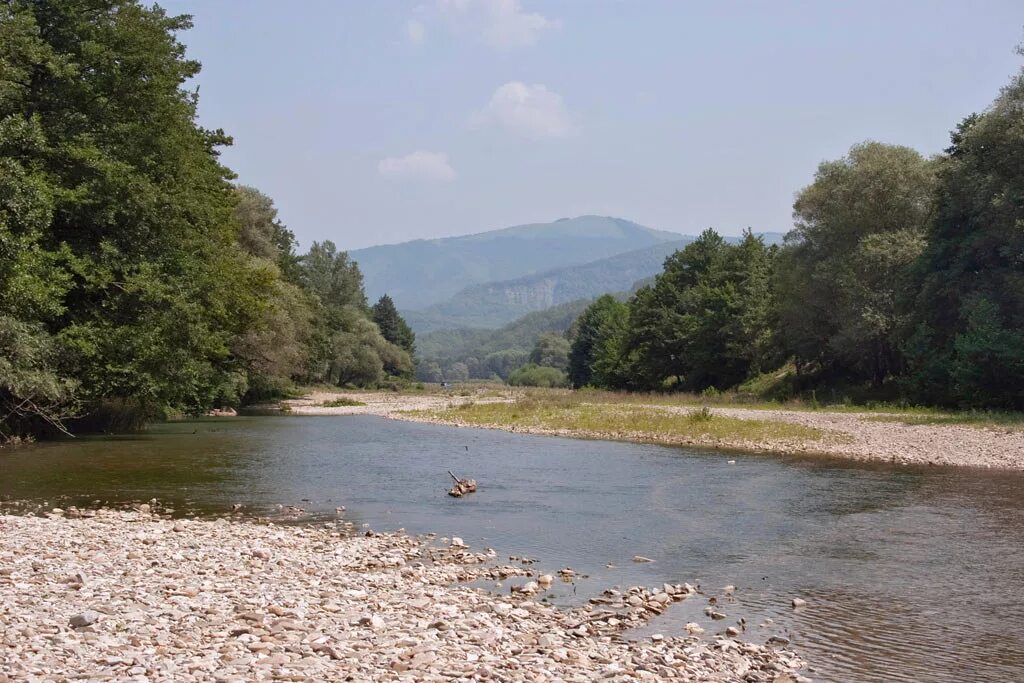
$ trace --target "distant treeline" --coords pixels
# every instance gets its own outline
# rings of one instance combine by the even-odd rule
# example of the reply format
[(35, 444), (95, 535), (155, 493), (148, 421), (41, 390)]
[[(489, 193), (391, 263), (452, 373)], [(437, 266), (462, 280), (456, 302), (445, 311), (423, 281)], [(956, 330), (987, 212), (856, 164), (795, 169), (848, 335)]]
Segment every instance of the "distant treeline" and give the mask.
[(294, 235), (279, 222), (271, 200), (254, 189), (232, 185), (233, 173), (218, 161), (218, 149), (231, 141), (221, 130), (205, 130), (196, 124), (197, 93), (184, 86), (200, 70), (175, 37), (190, 21), (129, 0), (96, 0), (92, 2), (10, 0), (0, 4), (0, 439), (68, 428), (120, 428), (172, 411), (193, 413), (282, 393), (293, 381), (368, 384), (412, 373), (413, 336), (386, 296), (371, 309), (366, 300), (359, 268), (329, 242), (314, 244), (307, 255), (296, 255)]
[(857, 400), (870, 397), (963, 407), (1024, 410), (1024, 71), (1020, 72), (983, 114), (971, 115), (956, 127), (946, 153), (928, 160), (910, 148), (870, 142), (854, 146), (844, 158), (820, 164), (813, 183), (799, 193), (794, 206), (795, 226), (781, 248), (768, 247), (749, 233), (739, 245), (729, 245), (712, 230), (666, 260), (663, 273), (624, 304), (611, 296), (596, 300), (575, 323), (567, 366), (570, 383), (618, 389), (708, 391), (743, 387), (781, 396), (823, 387)]

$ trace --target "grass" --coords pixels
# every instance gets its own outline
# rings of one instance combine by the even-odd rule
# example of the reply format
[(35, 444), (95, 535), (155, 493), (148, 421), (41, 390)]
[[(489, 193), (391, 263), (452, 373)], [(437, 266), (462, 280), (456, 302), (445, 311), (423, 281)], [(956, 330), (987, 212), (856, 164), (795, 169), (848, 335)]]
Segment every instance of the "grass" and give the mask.
[(719, 415), (707, 406), (682, 414), (667, 411), (655, 406), (625, 405), (618, 403), (592, 403), (590, 397), (566, 392), (538, 395), (532, 392), (511, 403), (471, 403), (441, 411), (425, 411), (421, 413), (442, 419), (450, 419), (472, 425), (510, 427), (567, 433), (572, 435), (642, 441), (720, 443), (741, 447), (745, 444), (796, 440), (811, 441), (830, 435), (827, 431), (776, 421), (738, 419)]
[(322, 407), (332, 408), (336, 407), (348, 407), (363, 406), (368, 405), (361, 401), (351, 399), (342, 397), (326, 401), (319, 405)]
[(966, 412), (947, 413), (941, 412), (913, 414), (883, 415), (872, 416), (866, 419), (878, 422), (893, 422), (911, 425), (957, 425), (980, 428), (1000, 428), (1014, 431), (1024, 429), (1024, 414), (1018, 413), (1007, 413), (984, 411), (964, 411)]

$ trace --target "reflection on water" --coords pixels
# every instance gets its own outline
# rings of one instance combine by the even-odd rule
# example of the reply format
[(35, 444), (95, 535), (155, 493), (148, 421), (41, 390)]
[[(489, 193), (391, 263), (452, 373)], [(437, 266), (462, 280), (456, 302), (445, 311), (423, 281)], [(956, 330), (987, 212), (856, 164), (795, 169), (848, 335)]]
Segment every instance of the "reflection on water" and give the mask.
[[(712, 623), (703, 613), (704, 599), (680, 602), (645, 630), (678, 634), (686, 621), (697, 621), (713, 634), (745, 617), (749, 640), (782, 636), (809, 659), (819, 681), (1024, 681), (1024, 475), (973, 470), (889, 468), (810, 459), (740, 456), (732, 466), (720, 454), (643, 445), (581, 441), (393, 422), (371, 417), (325, 418), (284, 417), (201, 421), (163, 425), (144, 435), (43, 444), (0, 453), (0, 498), (44, 500), (65, 505), (158, 498), (184, 511), (221, 513), (238, 501), (254, 512), (273, 512), (278, 504), (304, 506), (315, 518), (334, 517), (335, 506), (347, 506), (346, 519), (378, 528), (459, 535), (473, 545), (536, 558), (545, 571), (569, 565), (590, 578), (552, 589), (554, 602), (573, 603), (611, 585), (699, 582), (710, 595), (729, 583), (738, 590), (719, 604), (729, 618)], [(447, 497), (448, 470), (479, 480), (481, 493), (458, 500)], [(797, 612), (789, 606), (794, 595), (811, 603)], [(653, 565), (630, 562), (635, 554), (654, 558)]]

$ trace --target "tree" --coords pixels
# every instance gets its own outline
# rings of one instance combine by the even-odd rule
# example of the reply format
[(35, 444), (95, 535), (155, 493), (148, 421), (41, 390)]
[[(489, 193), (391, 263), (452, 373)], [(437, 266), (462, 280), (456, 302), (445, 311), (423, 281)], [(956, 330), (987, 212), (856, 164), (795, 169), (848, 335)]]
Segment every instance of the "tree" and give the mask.
[(406, 322), (398, 312), (390, 296), (384, 294), (373, 307), (372, 312), (373, 318), (385, 339), (403, 349), (411, 356), (415, 356), (415, 335)]
[(540, 366), (555, 368), (563, 371), (567, 368), (570, 345), (564, 336), (554, 333), (544, 333), (539, 336), (529, 357), (530, 363)]
[(444, 377), (441, 368), (437, 362), (433, 361), (424, 361), (417, 365), (416, 375), (417, 379), (424, 382), (437, 383), (443, 381)]
[(303, 283), (311, 291), (316, 294), (330, 315), (332, 311), (339, 311), (347, 307), (354, 307), (364, 311), (368, 310), (362, 275), (356, 263), (350, 259), (347, 252), (339, 252), (332, 241), (314, 242), (308, 253), (300, 259)]
[(463, 362), (456, 362), (450, 366), (445, 374), (446, 379), (453, 381), (465, 381), (469, 379), (469, 373), (468, 368)]
[(748, 231), (740, 245), (730, 245), (712, 230), (706, 230), (698, 239), (666, 259), (664, 271), (656, 277), (654, 284), (640, 289), (629, 305), (629, 327), (621, 354), (630, 356), (629, 367), (639, 385), (649, 389), (675, 385), (691, 390), (731, 387), (741, 382), (758, 369), (770, 345), (773, 334), (770, 295), (768, 287), (774, 253)]
[(595, 300), (577, 319), (573, 326), (572, 342), (568, 359), (568, 377), (574, 387), (579, 388), (592, 384), (609, 387), (617, 384), (612, 376), (616, 374), (614, 370), (619, 354), (619, 344), (628, 324), (628, 307), (610, 295), (605, 295)]
[(295, 250), (296, 242), (294, 235), (277, 217), (278, 212), (271, 198), (253, 187), (238, 185), (235, 189), (237, 203), (234, 209), (234, 216), (239, 225), (239, 244), (243, 250), (255, 257), (273, 262), (279, 269), (286, 280), (297, 283), (300, 279), (299, 260)]
[(817, 369), (825, 377), (871, 381), (876, 387), (903, 371), (902, 342), (908, 331), (911, 305), (904, 295), (911, 287), (911, 266), (924, 248), (926, 229), (933, 215), (936, 163), (905, 147), (869, 142), (853, 146), (845, 158), (820, 164), (813, 183), (800, 192), (794, 205), (795, 229), (788, 234), (779, 272), (780, 328), (785, 349), (795, 357), (799, 369)]
[(952, 135), (952, 144), (940, 169), (937, 215), (928, 234), (928, 245), (920, 259), (917, 272), (920, 284), (916, 333), (910, 342), (911, 370), (909, 385), (919, 400), (978, 407), (1024, 410), (1024, 230), (1024, 166), (1024, 69), (1020, 70), (985, 113), (966, 118)]
[(232, 340), (248, 329), (264, 305), (273, 281), (266, 270), (253, 266), (237, 245), (237, 228), (232, 219), (231, 172), (219, 163), (217, 148), (231, 142), (222, 132), (202, 129), (196, 123), (197, 97), (183, 86), (199, 72), (199, 63), (187, 59), (175, 33), (190, 26), (189, 17), (170, 17), (159, 7), (147, 8), (132, 0), (98, 0), (91, 2), (10, 0), (0, 7), (0, 120), (2, 229), (16, 241), (0, 240), (20, 253), (0, 288), (27, 298), (12, 317), (46, 347), (45, 336), (53, 337), (53, 353), (32, 356), (52, 366), (49, 370), (62, 386), (73, 387), (90, 412), (107, 402), (131, 407), (141, 415), (156, 415), (167, 408), (198, 411), (222, 399), (241, 369), (231, 350)]

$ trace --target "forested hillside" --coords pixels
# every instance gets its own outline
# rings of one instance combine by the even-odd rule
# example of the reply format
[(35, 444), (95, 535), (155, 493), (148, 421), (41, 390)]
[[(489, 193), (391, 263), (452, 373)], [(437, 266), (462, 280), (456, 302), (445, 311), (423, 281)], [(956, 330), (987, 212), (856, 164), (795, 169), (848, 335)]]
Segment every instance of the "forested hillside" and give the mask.
[(272, 201), (254, 189), (232, 185), (233, 173), (219, 161), (219, 150), (232, 141), (224, 132), (196, 125), (197, 93), (184, 85), (200, 71), (176, 37), (191, 21), (127, 0), (86, 3), (17, 1), (0, 3), (0, 440), (68, 429), (120, 429), (169, 412), (195, 412), (281, 393), (295, 381), (370, 384), (412, 371), (412, 336), (387, 339), (372, 318), (357, 265), (330, 243), (315, 244), (305, 256), (296, 255), (293, 234), (277, 220)]
[(417, 372), (419, 378), (425, 381), (498, 378), (507, 379), (512, 372), (527, 362), (531, 350), (540, 336), (546, 333), (565, 334), (579, 314), (587, 307), (589, 300), (584, 299), (559, 305), (543, 311), (531, 313), (497, 330), (480, 330), (468, 329), (440, 330), (423, 335), (417, 342), (417, 349), (421, 359)]
[(681, 240), (681, 235), (653, 230), (622, 219), (597, 216), (582, 216), (545, 223), (525, 225), (471, 235), (372, 247), (350, 252), (364, 273), (368, 294), (373, 298), (389, 292), (400, 310), (407, 311), (443, 302), (465, 288), (476, 284), (513, 279), (568, 266), (579, 265), (659, 243)]

